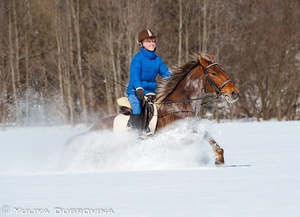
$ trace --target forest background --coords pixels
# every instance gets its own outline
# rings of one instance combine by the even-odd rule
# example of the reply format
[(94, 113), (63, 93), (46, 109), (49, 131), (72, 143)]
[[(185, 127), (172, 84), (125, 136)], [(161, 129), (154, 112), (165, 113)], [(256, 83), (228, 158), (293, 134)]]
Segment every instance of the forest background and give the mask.
[(102, 117), (117, 113), (118, 109), (116, 99), (124, 95), (128, 80), (130, 60), (139, 48), (136, 39), (138, 32), (145, 28), (149, 28), (157, 34), (157, 52), (170, 68), (188, 61), (192, 53), (214, 53), (220, 65), (239, 88), (241, 97), (239, 101), (230, 105), (220, 99), (202, 107), (199, 114), (202, 118), (217, 119), (225, 118), (229, 119), (248, 118), (260, 120), (276, 119), (281, 120), (300, 120), (300, 48), (300, 1), (296, 0), (156, 0), (150, 1), (134, 0), (0, 0), (0, 125), (62, 124), (92, 123)]

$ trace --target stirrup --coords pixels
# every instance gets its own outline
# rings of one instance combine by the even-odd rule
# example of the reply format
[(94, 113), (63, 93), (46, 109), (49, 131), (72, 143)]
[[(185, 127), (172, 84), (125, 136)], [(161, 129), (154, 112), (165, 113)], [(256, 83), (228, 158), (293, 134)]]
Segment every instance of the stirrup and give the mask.
[(147, 126), (142, 130), (142, 134), (146, 136), (148, 136), (152, 134), (152, 133), (149, 127)]

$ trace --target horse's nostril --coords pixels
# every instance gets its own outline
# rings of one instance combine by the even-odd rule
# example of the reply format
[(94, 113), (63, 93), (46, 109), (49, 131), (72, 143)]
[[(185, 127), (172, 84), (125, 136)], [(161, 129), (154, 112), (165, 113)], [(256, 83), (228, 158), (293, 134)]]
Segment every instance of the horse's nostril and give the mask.
[(235, 99), (239, 98), (239, 93), (236, 91), (232, 91), (232, 97)]

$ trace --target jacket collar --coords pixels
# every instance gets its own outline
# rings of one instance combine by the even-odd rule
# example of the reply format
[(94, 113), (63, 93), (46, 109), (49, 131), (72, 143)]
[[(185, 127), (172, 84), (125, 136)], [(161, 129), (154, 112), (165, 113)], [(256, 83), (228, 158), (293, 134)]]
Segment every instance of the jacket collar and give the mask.
[(152, 60), (153, 59), (155, 59), (156, 55), (156, 48), (154, 51), (150, 51), (146, 49), (143, 47), (141, 47), (140, 50), (143, 54), (145, 56)]

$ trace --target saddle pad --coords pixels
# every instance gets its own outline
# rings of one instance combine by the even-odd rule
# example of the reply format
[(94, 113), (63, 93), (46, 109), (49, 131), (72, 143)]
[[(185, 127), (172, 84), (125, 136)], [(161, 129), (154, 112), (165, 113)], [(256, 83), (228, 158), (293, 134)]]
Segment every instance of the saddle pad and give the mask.
[[(130, 116), (122, 114), (118, 114), (114, 119), (113, 128), (113, 130), (118, 132), (127, 131), (131, 129), (128, 127), (127, 126), (128, 121), (130, 117)], [(151, 120), (150, 119), (149, 127), (151, 131), (152, 134), (154, 134), (156, 128), (158, 116), (157, 113), (157, 109), (155, 103), (154, 106), (154, 114)]]
[(128, 98), (126, 97), (122, 97), (118, 99), (117, 98), (117, 102), (119, 106), (123, 106), (128, 108), (132, 108)]

